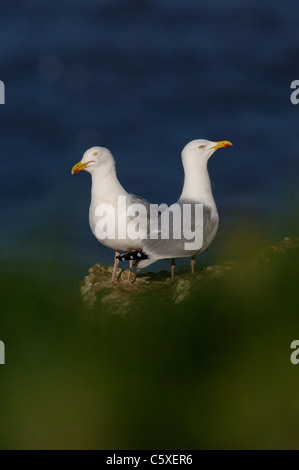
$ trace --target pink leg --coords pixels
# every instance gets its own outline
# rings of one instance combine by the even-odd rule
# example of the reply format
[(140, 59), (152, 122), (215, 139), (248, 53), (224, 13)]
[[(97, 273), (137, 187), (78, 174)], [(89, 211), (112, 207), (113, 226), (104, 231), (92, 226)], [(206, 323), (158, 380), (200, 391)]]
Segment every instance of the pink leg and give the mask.
[[(127, 281), (123, 282), (122, 280), (121, 282), (116, 279), (116, 275), (117, 269), (119, 263), (119, 259), (117, 259), (117, 256), (119, 256), (119, 252), (115, 251), (114, 265), (113, 270), (111, 281), (102, 283), (98, 285), (93, 290), (98, 291), (104, 288), (115, 286), (118, 286), (125, 289), (132, 290), (137, 290), (137, 287), (133, 284), (129, 282), (130, 278), (130, 275), (131, 271), (129, 272), (129, 276)], [(131, 270), (133, 264), (133, 260), (130, 260), (130, 268)]]
[(117, 259), (117, 256), (119, 256), (119, 252), (117, 251), (115, 251), (114, 265), (111, 281), (112, 283), (116, 281), (116, 273), (119, 262), (119, 259)]
[(133, 260), (130, 260), (129, 267), (129, 273), (128, 277), (127, 282), (130, 282), (131, 272), (133, 265)]
[(175, 261), (173, 258), (171, 261), (171, 280), (174, 280), (175, 268), (176, 264), (175, 266)]
[(191, 260), (191, 270), (192, 274), (194, 274), (195, 268), (195, 257), (192, 257)]

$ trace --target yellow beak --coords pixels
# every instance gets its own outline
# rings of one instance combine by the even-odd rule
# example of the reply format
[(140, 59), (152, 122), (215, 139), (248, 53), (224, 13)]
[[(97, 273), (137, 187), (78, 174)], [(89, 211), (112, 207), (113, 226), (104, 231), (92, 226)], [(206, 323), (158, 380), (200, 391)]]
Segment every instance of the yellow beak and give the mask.
[(80, 172), (80, 171), (85, 169), (86, 167), (90, 162), (87, 162), (85, 163), (80, 162), (75, 165), (74, 166), (71, 171), (71, 174), (77, 173)]
[(210, 149), (218, 149), (224, 147), (232, 146), (233, 144), (231, 142), (227, 141), (220, 141), (215, 143), (217, 144), (213, 147)]

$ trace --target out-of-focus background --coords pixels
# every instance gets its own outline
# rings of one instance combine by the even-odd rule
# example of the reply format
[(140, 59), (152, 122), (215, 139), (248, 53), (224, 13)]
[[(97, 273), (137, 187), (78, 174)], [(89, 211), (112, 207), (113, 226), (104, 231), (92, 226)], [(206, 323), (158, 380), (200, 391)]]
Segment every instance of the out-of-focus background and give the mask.
[(233, 0), (208, 2), (165, 0), (68, 0), (64, 2), (31, 0), (27, 2), (6, 2), (1, 6), (0, 29), (1, 80), (6, 84), (6, 105), (1, 107), (1, 238), (3, 251), (23, 251), (24, 244), (29, 255), (39, 256), (51, 238), (63, 255), (76, 253), (76, 259), (86, 267), (96, 260), (110, 262), (111, 254), (94, 240), (88, 229), (88, 210), (90, 194), (90, 177), (86, 173), (71, 177), (70, 170), (89, 146), (100, 145), (108, 147), (115, 156), (119, 178), (129, 191), (145, 197), (151, 202), (172, 203), (179, 196), (183, 179), (180, 154), (186, 142), (196, 138), (233, 141), (234, 148), (216, 153), (210, 163), (210, 173), (223, 227), (234, 226), (244, 220), (257, 224), (272, 220), (278, 228), (277, 233), (269, 232), (274, 238), (293, 231), (292, 225), (282, 227), (281, 218), (289, 214), (297, 201), (295, 192), (298, 184), (298, 108), (290, 103), (290, 83), (298, 77), (298, 14), (293, 1), (239, 2)]
[[(297, 447), (298, 409), (295, 398), (288, 395), (298, 374), (289, 361), (289, 346), (298, 327), (294, 263), (282, 264), (267, 284), (259, 272), (239, 300), (225, 297), (235, 292), (235, 285), (226, 285), (217, 291), (217, 300), (206, 297), (175, 312), (165, 304), (157, 316), (148, 310), (137, 315), (111, 318), (104, 310), (89, 314), (80, 303), (77, 285), (92, 264), (112, 262), (112, 252), (101, 246), (91, 235), (88, 224), (90, 177), (84, 173), (71, 177), (70, 170), (90, 145), (108, 146), (116, 158), (118, 175), (124, 187), (154, 203), (173, 203), (179, 196), (183, 180), (180, 153), (186, 143), (196, 138), (233, 141), (234, 147), (217, 151), (208, 165), (221, 221), (218, 237), (203, 259), (209, 264), (242, 255), (250, 258), (252, 249), (265, 240), (275, 240), (298, 234), (298, 107), (290, 103), (291, 81), (299, 79), (298, 60), (299, 47), (298, 8), (294, 0), (273, 1), (113, 0), (3, 1), (0, 9), (0, 78), (5, 84), (6, 104), (0, 106), (1, 131), (0, 199), (1, 217), (0, 246), (2, 302), (0, 320), (0, 339), (6, 343), (7, 364), (0, 368), (1, 448), (57, 448), (214, 447), (228, 448)], [(267, 309), (260, 308), (267, 296)]]

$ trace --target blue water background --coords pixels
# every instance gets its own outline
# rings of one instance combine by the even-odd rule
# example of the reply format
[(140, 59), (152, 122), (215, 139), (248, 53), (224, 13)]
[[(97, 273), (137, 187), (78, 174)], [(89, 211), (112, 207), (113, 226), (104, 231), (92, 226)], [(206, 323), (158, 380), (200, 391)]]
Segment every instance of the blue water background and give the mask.
[(88, 212), (90, 193), (90, 176), (84, 172), (72, 177), (69, 171), (91, 145), (104, 145), (112, 151), (116, 160), (118, 176), (126, 189), (155, 203), (172, 203), (178, 199), (183, 181), (180, 153), (186, 142), (196, 138), (233, 141), (234, 147), (217, 151), (211, 160), (209, 167), (222, 228), (238, 226), (244, 219), (253, 224), (265, 223), (278, 225), (277, 236), (292, 234), (292, 222), (285, 217), (298, 205), (299, 107), (290, 103), (290, 83), (299, 77), (299, 10), (297, 2), (289, 0), (281, 1), (214, 0), (201, 2), (192, 0), (107, 0), (21, 1), (2, 1), (0, 9), (0, 78), (6, 85), (6, 104), (0, 106), (0, 168), (1, 256), (21, 253), (41, 259), (45, 255), (57, 256), (63, 264), (68, 255), (85, 270), (96, 262), (110, 263), (112, 253), (93, 238), (88, 225)]

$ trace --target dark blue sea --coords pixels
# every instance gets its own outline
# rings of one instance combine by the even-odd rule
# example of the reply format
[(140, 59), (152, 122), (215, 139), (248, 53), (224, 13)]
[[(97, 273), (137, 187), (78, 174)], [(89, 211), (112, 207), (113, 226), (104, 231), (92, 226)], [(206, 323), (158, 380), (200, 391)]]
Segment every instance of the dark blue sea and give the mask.
[(126, 189), (155, 203), (173, 203), (180, 195), (183, 179), (180, 152), (188, 141), (198, 138), (213, 140), (230, 140), (234, 146), (216, 152), (210, 162), (209, 168), (221, 221), (221, 231), (238, 229), (241, 224), (268, 227), (267, 237), (277, 238), (294, 234), (293, 218), (298, 207), (299, 107), (290, 103), (291, 82), (299, 78), (299, 7), (294, 0), (267, 0), (260, 2), (253, 0), (65, 0), (61, 2), (51, 0), (2, 0), (0, 8), (0, 79), (5, 83), (6, 105), (0, 105), (0, 164), (1, 256), (22, 255), (38, 259), (51, 255), (63, 265), (69, 257), (85, 271), (96, 262), (112, 262), (112, 252), (101, 246), (93, 237), (87, 224), (90, 193), (90, 176), (84, 172), (71, 177), (71, 169), (89, 146), (99, 145), (108, 147), (116, 159), (118, 176)]

